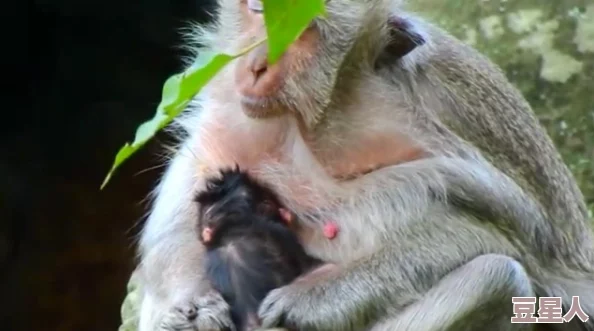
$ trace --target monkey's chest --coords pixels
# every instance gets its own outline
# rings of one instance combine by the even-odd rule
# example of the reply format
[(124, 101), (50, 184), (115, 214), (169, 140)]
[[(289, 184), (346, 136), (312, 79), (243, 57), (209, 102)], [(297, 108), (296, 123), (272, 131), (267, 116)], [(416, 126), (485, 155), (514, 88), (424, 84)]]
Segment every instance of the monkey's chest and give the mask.
[(329, 174), (333, 177), (340, 180), (348, 180), (384, 167), (412, 161), (423, 157), (425, 152), (421, 147), (415, 144), (408, 138), (400, 135), (392, 134), (378, 134), (378, 135), (362, 137), (352, 139), (350, 144), (344, 144), (335, 148), (323, 148), (317, 155)]
[(201, 167), (216, 171), (221, 168), (238, 166), (243, 170), (250, 171), (271, 164), (282, 162), (286, 154), (284, 150), (285, 140), (282, 130), (282, 126), (264, 124), (225, 122), (218, 120), (204, 125), (200, 139), (200, 158)]

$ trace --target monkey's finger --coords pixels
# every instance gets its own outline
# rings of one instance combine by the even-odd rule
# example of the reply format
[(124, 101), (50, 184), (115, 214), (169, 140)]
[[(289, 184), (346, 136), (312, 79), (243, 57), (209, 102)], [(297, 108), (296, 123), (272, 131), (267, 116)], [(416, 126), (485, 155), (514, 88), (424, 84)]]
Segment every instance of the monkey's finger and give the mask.
[(262, 327), (266, 328), (270, 328), (282, 326), (282, 324), (286, 319), (286, 314), (284, 310), (283, 306), (280, 300), (283, 300), (277, 298), (277, 293), (278, 289), (277, 289), (270, 292), (268, 296), (261, 305), (258, 311), (258, 316), (261, 322)]

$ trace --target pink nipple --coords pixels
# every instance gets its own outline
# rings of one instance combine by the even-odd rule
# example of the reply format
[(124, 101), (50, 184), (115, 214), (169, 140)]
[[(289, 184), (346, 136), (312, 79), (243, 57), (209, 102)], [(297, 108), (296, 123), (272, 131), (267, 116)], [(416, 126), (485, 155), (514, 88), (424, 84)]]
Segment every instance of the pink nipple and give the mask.
[(326, 223), (323, 228), (323, 233), (326, 238), (331, 239), (335, 238), (339, 230), (337, 224), (333, 222), (328, 222), (330, 223)]

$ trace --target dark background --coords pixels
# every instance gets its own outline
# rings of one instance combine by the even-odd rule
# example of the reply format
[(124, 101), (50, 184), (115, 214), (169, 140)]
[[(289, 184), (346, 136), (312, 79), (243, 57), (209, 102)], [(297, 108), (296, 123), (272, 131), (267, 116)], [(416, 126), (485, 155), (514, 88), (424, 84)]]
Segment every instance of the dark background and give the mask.
[(125, 295), (126, 283), (135, 263), (135, 237), (148, 206), (144, 200), (163, 168), (142, 172), (158, 165), (159, 144), (168, 138), (161, 135), (123, 166), (104, 191), (98, 189), (121, 144), (132, 139), (137, 125), (153, 116), (160, 98), (162, 85), (167, 77), (181, 70), (180, 30), (189, 20), (202, 21), (206, 19), (205, 10), (212, 8), (210, 1), (201, 0), (87, 1), (63, 0), (28, 1), (26, 9), (11, 17), (19, 24), (7, 32), (20, 44), (2, 51), (24, 65), (16, 69), (26, 72), (28, 81), (26, 98), (20, 100), (1, 131), (0, 148), (0, 265), (0, 330), (116, 330), (120, 322), (120, 305)]

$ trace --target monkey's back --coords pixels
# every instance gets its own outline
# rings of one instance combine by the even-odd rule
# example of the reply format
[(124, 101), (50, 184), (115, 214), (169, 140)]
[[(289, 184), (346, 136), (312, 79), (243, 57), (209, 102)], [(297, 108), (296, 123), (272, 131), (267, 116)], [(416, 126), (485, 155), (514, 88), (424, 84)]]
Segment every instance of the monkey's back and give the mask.
[(250, 323), (250, 318), (255, 317), (260, 303), (271, 290), (290, 283), (296, 278), (309, 270), (319, 262), (305, 252), (296, 235), (283, 225), (269, 222), (263, 223), (257, 222), (250, 227), (232, 228), (226, 229), (217, 245), (207, 250), (206, 259), (206, 274), (215, 289), (220, 292), (230, 306), (232, 318), (240, 331), (245, 325)]

